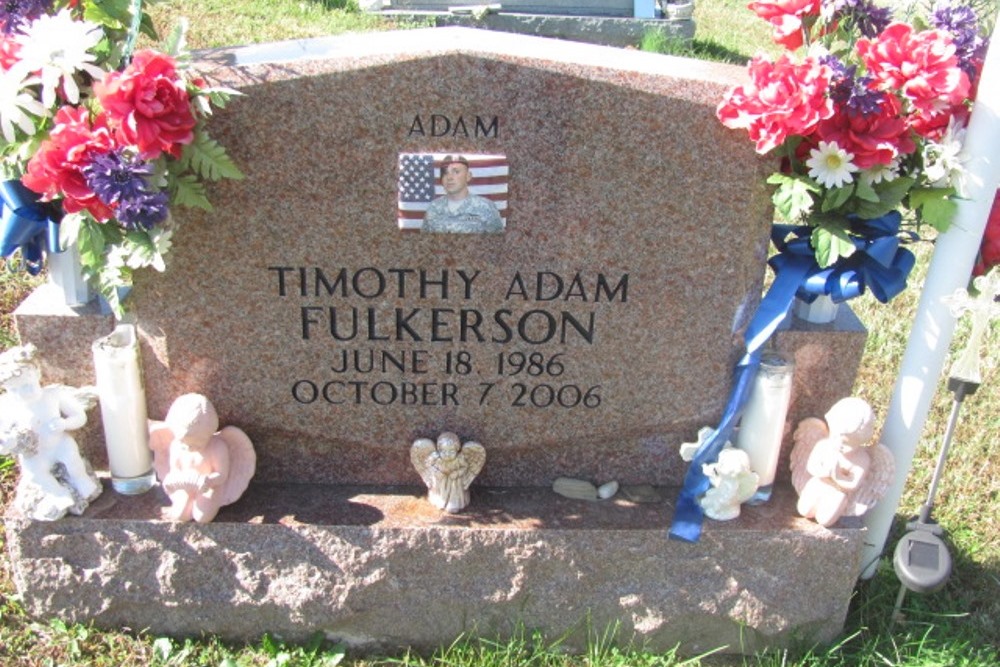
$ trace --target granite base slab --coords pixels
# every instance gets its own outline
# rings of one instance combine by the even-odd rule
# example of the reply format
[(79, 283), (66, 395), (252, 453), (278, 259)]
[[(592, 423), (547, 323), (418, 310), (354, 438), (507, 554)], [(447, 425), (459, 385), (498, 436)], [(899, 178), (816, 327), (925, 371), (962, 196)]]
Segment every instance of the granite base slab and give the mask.
[(189, 636), (209, 633), (233, 640), (256, 640), (266, 631), (289, 640), (303, 640), (318, 632), (366, 652), (447, 645), (463, 632), (487, 637), (508, 636), (520, 628), (539, 630), (552, 639), (565, 636), (569, 649), (583, 649), (588, 633), (618, 627), (618, 641), (656, 651), (679, 647), (690, 655), (721, 647), (726, 652), (749, 652), (799, 641), (829, 641), (841, 632), (859, 567), (863, 530), (858, 520), (847, 520), (827, 530), (794, 514), (794, 491), (781, 485), (768, 505), (747, 508), (732, 522), (708, 522), (700, 543), (688, 544), (666, 538), (676, 489), (658, 487), (660, 501), (639, 504), (620, 497), (595, 503), (565, 499), (541, 488), (476, 488), (466, 513), (443, 514), (424, 501), (422, 489), (253, 484), (240, 502), (223, 509), (216, 521), (206, 525), (169, 523), (158, 518), (166, 500), (159, 488), (139, 497), (119, 496), (106, 485), (105, 493), (81, 516), (50, 523), (33, 521), (10, 511), (5, 520), (14, 579), (27, 611), (35, 617), (94, 623), (98, 627), (144, 629), (156, 635)]

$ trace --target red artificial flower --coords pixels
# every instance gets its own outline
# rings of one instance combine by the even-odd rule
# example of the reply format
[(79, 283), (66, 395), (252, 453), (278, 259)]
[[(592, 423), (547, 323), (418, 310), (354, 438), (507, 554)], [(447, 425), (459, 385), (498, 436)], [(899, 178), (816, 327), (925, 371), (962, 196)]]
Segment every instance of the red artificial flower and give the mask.
[(747, 129), (751, 139), (755, 141), (757, 153), (763, 154), (780, 145), (790, 135), (806, 136), (813, 132), (818, 124), (832, 115), (834, 111), (833, 103), (826, 95), (831, 75), (830, 68), (811, 57), (800, 64), (793, 63), (785, 53), (775, 63), (762, 56), (755, 56), (749, 66), (751, 83), (731, 89), (717, 108), (717, 117), (726, 127)]
[(878, 165), (888, 165), (898, 156), (913, 153), (917, 147), (911, 136), (909, 126), (902, 114), (902, 102), (894, 95), (884, 95), (877, 114), (865, 114), (838, 107), (833, 116), (821, 122), (816, 130), (815, 139), (830, 142), (836, 142), (839, 147), (853, 154), (853, 163), (862, 170)]
[(54, 126), (48, 139), (44, 141), (29, 162), (21, 181), (29, 189), (42, 195), (42, 200), (49, 201), (62, 196), (64, 212), (71, 213), (87, 210), (99, 223), (112, 218), (112, 210), (99, 200), (95, 193), (91, 190), (82, 171), (91, 161), (93, 154), (106, 152), (114, 147), (114, 141), (110, 131), (101, 116), (91, 122), (88, 111), (84, 108), (65, 106), (58, 110), (54, 118)]
[(1000, 265), (1000, 192), (998, 192), (994, 200), (984, 233), (981, 247), (977, 261), (973, 271), (976, 276), (985, 274), (994, 266)]
[(897, 91), (911, 101), (917, 115), (927, 120), (963, 102), (969, 96), (970, 84), (968, 76), (959, 66), (952, 38), (948, 33), (938, 30), (926, 30), (915, 34), (911, 25), (894, 21), (876, 39), (861, 38), (857, 44), (857, 51), (867, 67), (868, 73), (887, 90)]
[(131, 64), (122, 72), (108, 73), (102, 82), (95, 83), (94, 89), (121, 143), (136, 145), (143, 159), (153, 159), (163, 152), (179, 158), (182, 146), (193, 141), (196, 122), (184, 81), (177, 75), (175, 61), (168, 56), (151, 50), (143, 50), (136, 53)]
[(0, 70), (7, 71), (19, 60), (20, 44), (8, 36), (4, 35), (0, 35)]
[(772, 37), (775, 42), (790, 50), (795, 50), (802, 46), (811, 23), (820, 15), (821, 4), (820, 0), (756, 0), (747, 6), (758, 16), (771, 24), (774, 29)]
[(961, 103), (935, 113), (912, 113), (909, 119), (910, 127), (919, 135), (933, 141), (941, 141), (952, 119), (956, 119), (958, 127), (966, 127), (972, 111), (967, 104)]

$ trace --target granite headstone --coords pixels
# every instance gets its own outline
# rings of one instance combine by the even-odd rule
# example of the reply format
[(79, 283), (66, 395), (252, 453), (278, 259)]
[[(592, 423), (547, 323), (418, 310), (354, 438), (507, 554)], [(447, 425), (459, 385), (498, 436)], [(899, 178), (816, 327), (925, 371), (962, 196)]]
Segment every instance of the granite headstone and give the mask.
[[(182, 213), (167, 272), (140, 276), (131, 301), (146, 345), (145, 369), (151, 416), (163, 414), (175, 396), (196, 390), (211, 397), (223, 421), (243, 427), (258, 447), (260, 481), (400, 484), (418, 481), (407, 459), (410, 442), (448, 430), (483, 443), (490, 457), (479, 481), (491, 485), (547, 485), (558, 475), (578, 475), (629, 482), (672, 483), (682, 474), (676, 446), (716, 418), (726, 394), (741, 329), (760, 295), (770, 211), (762, 164), (747, 145), (718, 124), (713, 111), (722, 91), (741, 76), (736, 67), (598, 47), (456, 28), (371, 35), (223, 51), (211, 54), (207, 77), (246, 94), (213, 119), (213, 133), (247, 173), (246, 180), (221, 184), (210, 192), (214, 213)], [(501, 234), (429, 234), (410, 216), (411, 160), (424, 155), (434, 180), (444, 155), (459, 155), (486, 170), (472, 179), (491, 193), (505, 220)]]

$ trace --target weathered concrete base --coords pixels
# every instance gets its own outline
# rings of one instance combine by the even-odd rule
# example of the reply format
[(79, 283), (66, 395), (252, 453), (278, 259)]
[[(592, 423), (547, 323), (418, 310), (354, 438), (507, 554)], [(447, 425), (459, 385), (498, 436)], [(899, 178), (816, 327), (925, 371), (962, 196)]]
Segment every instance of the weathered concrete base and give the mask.
[[(582, 16), (499, 12), (478, 16), (437, 11), (423, 11), (407, 9), (387, 9), (379, 13), (387, 17), (420, 22), (433, 21), (434, 27), (458, 26), (562, 39), (593, 44), (622, 47), (638, 47), (646, 33), (659, 33), (669, 40), (688, 42), (694, 37), (695, 25), (689, 14), (675, 18), (653, 19), (628, 18), (605, 16)], [(683, 5), (689, 10), (692, 5)]]
[(447, 516), (425, 503), (421, 490), (297, 485), (253, 485), (241, 501), (223, 510), (212, 525), (174, 524), (157, 519), (166, 500), (158, 488), (141, 497), (122, 497), (108, 488), (84, 515), (50, 523), (31, 521), (11, 512), (5, 521), (15, 582), (29, 614), (172, 635), (216, 634), (229, 639), (256, 639), (266, 631), (290, 640), (303, 640), (317, 631), (366, 651), (445, 645), (464, 632), (489, 637), (509, 635), (519, 627), (541, 630), (552, 639), (566, 635), (569, 649), (583, 648), (589, 631), (601, 633), (618, 623), (618, 641), (660, 651), (679, 645), (689, 654), (724, 646), (727, 652), (750, 652), (795, 641), (828, 641), (841, 632), (859, 565), (863, 531), (858, 520), (848, 520), (829, 530), (795, 516), (793, 491), (782, 486), (766, 506), (746, 508), (739, 520), (723, 523), (709, 521), (698, 545), (671, 541), (666, 536), (675, 489), (661, 489), (662, 501), (642, 505), (619, 498), (597, 504), (560, 498), (547, 489), (475, 489), (468, 513)]

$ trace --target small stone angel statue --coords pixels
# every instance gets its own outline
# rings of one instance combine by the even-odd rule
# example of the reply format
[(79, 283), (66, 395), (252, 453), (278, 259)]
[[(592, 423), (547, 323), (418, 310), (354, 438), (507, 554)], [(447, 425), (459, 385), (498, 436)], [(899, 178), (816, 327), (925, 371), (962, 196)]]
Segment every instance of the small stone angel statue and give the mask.
[(154, 468), (171, 503), (163, 512), (164, 518), (175, 521), (195, 521), (203, 524), (212, 521), (221, 507), (235, 502), (243, 494), (255, 472), (256, 456), (251, 441), (241, 429), (230, 425), (219, 431), (219, 419), (213, 405), (205, 396), (198, 394), (186, 394), (173, 401), (164, 422), (150, 421), (150, 447), (154, 453)]
[(40, 385), (41, 373), (36, 348), (30, 344), (9, 349), (0, 356), (0, 383), (7, 391), (0, 395), (0, 454), (17, 456), (22, 471), (17, 490), (16, 507), (33, 519), (49, 521), (61, 518), (68, 512), (79, 515), (101, 494), (102, 488), (89, 463), (80, 455), (77, 443), (69, 432), (81, 428), (86, 422), (86, 410), (96, 404), (97, 395), (93, 388), (74, 388), (62, 385)]
[(462, 445), (458, 436), (451, 432), (444, 432), (438, 437), (437, 442), (424, 438), (416, 440), (411, 447), (411, 461), (429, 490), (428, 500), (436, 507), (452, 513), (457, 513), (469, 504), (470, 500), (469, 486), (482, 469), (486, 459), (486, 450), (479, 443), (470, 441)]
[(724, 448), (719, 454), (717, 462), (703, 465), (703, 471), (712, 485), (701, 499), (700, 503), (707, 517), (716, 520), (723, 521), (738, 518), (741, 512), (741, 505), (752, 497), (758, 488), (759, 476), (751, 471), (749, 455), (744, 451), (734, 448)]
[(839, 401), (825, 414), (825, 421), (817, 418), (807, 418), (800, 422), (793, 437), (795, 443), (791, 454), (792, 483), (799, 496), (797, 510), (803, 516), (814, 519), (825, 527), (831, 526), (842, 516), (861, 516), (884, 496), (894, 473), (894, 461), (891, 451), (882, 444), (872, 442), (875, 420), (871, 407), (861, 398), (851, 397)]

